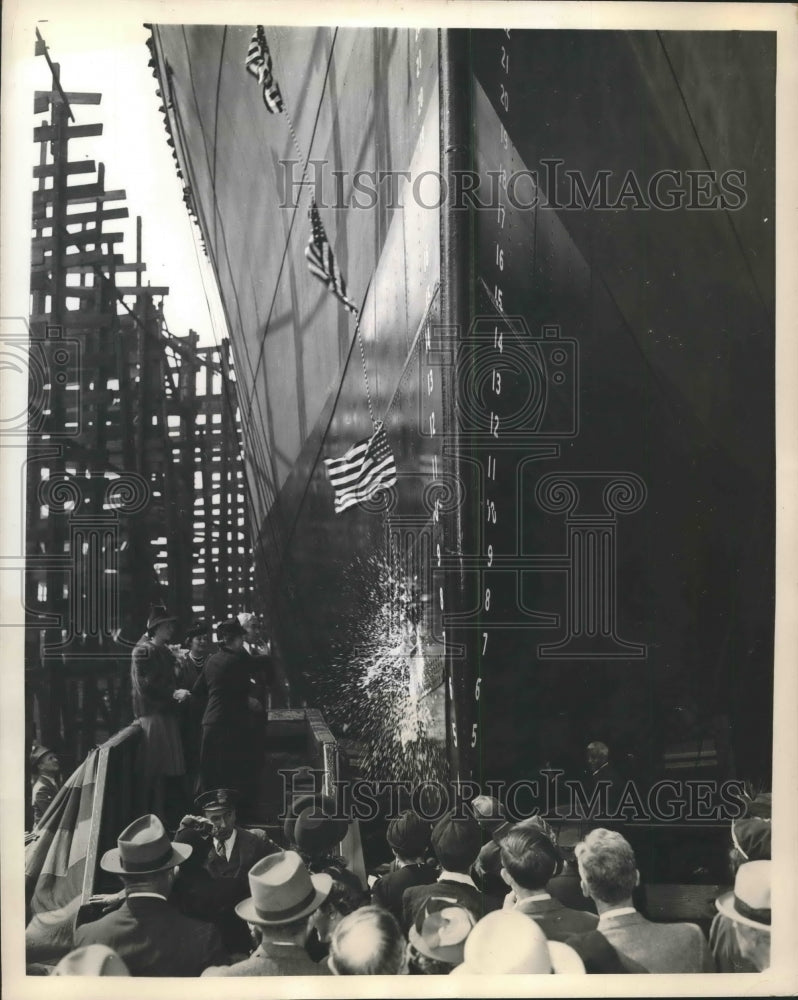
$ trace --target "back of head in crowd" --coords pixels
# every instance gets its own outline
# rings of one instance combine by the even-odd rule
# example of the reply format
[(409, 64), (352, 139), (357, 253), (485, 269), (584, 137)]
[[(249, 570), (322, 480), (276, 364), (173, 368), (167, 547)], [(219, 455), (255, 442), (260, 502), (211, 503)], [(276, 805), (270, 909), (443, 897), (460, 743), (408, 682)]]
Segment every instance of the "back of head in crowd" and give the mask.
[(633, 850), (624, 837), (616, 832), (599, 828), (590, 832), (583, 841), (576, 845), (575, 853), (584, 890), (595, 900), (610, 905), (619, 905), (630, 901), (634, 889), (640, 881)]
[(406, 810), (389, 823), (386, 836), (388, 843), (396, 857), (402, 861), (408, 862), (423, 860), (430, 845), (431, 829), (430, 823), (424, 820), (411, 810)]
[(512, 882), (524, 889), (533, 890), (543, 889), (555, 874), (560, 860), (555, 847), (543, 831), (538, 827), (517, 825), (511, 828), (500, 840), (502, 866)]
[(480, 828), (477, 822), (470, 816), (459, 818), (451, 812), (443, 817), (434, 827), (431, 840), (434, 853), (443, 868), (447, 871), (466, 874), (476, 859), (482, 846)]
[(329, 968), (336, 975), (396, 975), (406, 972), (405, 941), (398, 924), (391, 914), (377, 906), (367, 906), (354, 911), (339, 922), (332, 936), (330, 947)]

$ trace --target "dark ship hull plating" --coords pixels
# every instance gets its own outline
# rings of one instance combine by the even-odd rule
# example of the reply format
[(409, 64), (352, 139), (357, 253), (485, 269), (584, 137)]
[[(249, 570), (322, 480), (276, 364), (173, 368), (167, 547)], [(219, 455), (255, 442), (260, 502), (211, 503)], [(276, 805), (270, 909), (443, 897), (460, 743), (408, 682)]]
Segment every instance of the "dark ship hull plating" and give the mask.
[[(574, 771), (587, 738), (605, 739), (630, 772), (656, 777), (684, 746), (694, 778), (711, 745), (716, 775), (768, 780), (771, 762), (774, 586), (774, 291), (773, 268), (775, 41), (768, 34), (373, 30), (266, 28), (276, 74), (302, 150), (311, 162), (321, 216), (361, 315), (362, 359), (353, 319), (306, 269), (308, 189), (285, 191), (286, 175), (301, 175), (286, 118), (269, 114), (243, 61), (253, 27), (156, 26), (156, 55), (176, 152), (220, 287), (234, 348), (259, 580), (274, 641), (300, 697), (323, 706), (336, 731), (365, 739), (377, 775), (451, 776), (482, 781), (525, 778), (547, 763)], [(370, 434), (369, 396), (397, 459), (398, 485), (390, 494), (336, 516), (323, 462)], [(482, 206), (435, 198), (433, 173), (450, 182), (459, 167), (476, 173)], [(394, 204), (383, 180), (376, 202), (351, 187), (357, 170), (397, 175)]]

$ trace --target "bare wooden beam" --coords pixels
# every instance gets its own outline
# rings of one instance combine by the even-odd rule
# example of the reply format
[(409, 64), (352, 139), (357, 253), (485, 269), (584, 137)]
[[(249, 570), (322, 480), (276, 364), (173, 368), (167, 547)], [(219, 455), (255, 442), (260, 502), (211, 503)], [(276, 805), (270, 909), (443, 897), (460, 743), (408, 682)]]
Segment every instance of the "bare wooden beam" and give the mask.
[[(87, 268), (91, 270), (96, 266), (102, 267), (104, 266), (109, 267), (112, 265), (119, 267), (123, 262), (123, 255), (113, 254), (104, 254), (93, 251), (86, 251), (73, 254), (67, 254), (62, 257), (62, 267), (68, 270)], [(133, 269), (133, 266), (128, 265), (126, 269)]]
[[(95, 201), (125, 200), (127, 193), (123, 190), (108, 192), (104, 191), (104, 185), (99, 183), (67, 186), (64, 193), (66, 201), (73, 204), (80, 204)], [(54, 201), (56, 194), (55, 189), (44, 189), (33, 192), (33, 203), (34, 207)]]
[[(67, 175), (89, 173), (93, 173), (96, 169), (96, 164), (94, 160), (83, 160), (65, 164), (64, 169)], [(55, 164), (40, 164), (33, 167), (33, 174), (34, 178), (38, 178), (52, 176), (55, 171)]]
[[(78, 264), (69, 264), (65, 265), (70, 271), (81, 273), (95, 273), (97, 269), (102, 270), (113, 263), (116, 274), (123, 273), (140, 272), (146, 270), (147, 265), (123, 262), (121, 255), (114, 255), (113, 259), (107, 255), (96, 258), (97, 264), (86, 263)], [(90, 256), (92, 255), (77, 254), (79, 255), (71, 255), (75, 257), (82, 256)], [(66, 259), (71, 261), (71, 256)], [(106, 265), (101, 262), (108, 262)]]
[[(89, 124), (70, 126), (66, 128), (65, 133), (62, 137), (67, 140), (80, 138), (100, 136), (103, 132), (103, 127), (102, 123)], [(34, 128), (34, 142), (43, 142), (52, 141), (58, 137), (58, 132), (52, 125), (42, 125)]]
[[(99, 245), (123, 242), (125, 234), (119, 233), (106, 233), (101, 230), (94, 229), (72, 234), (65, 231), (60, 242), (65, 246), (84, 246), (90, 244)], [(31, 241), (33, 249), (53, 250), (55, 242), (54, 236), (36, 237)]]

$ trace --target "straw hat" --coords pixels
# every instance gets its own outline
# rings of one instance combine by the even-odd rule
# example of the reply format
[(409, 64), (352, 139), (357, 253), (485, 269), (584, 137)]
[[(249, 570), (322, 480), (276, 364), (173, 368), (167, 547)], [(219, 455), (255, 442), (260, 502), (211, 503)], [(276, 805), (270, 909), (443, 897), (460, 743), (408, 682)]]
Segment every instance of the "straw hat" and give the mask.
[(544, 933), (533, 918), (513, 909), (490, 912), (478, 922), (466, 940), (464, 951), (464, 963), (456, 968), (453, 973), (463, 975), (544, 974), (585, 974), (583, 963), (573, 948), (561, 942), (547, 941)]
[(759, 930), (770, 931), (771, 921), (771, 860), (758, 860), (742, 864), (736, 873), (734, 889), (716, 900), (716, 907), (720, 912), (733, 921)]
[(122, 959), (109, 947), (102, 944), (95, 943), (75, 949), (61, 959), (52, 971), (51, 975), (90, 976), (131, 976), (128, 968)]

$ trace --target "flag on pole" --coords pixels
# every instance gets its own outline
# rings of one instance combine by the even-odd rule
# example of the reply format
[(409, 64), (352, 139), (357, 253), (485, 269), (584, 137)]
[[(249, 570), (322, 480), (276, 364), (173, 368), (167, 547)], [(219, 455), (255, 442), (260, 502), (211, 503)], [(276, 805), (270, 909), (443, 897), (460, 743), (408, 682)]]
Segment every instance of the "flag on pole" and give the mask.
[(386, 433), (381, 423), (372, 437), (359, 442), (351, 447), (341, 459), (325, 459), (328, 475), (335, 491), (334, 510), (339, 513), (351, 506), (369, 499), (381, 489), (387, 489), (397, 483), (397, 474), (394, 459), (389, 447)]
[(263, 27), (258, 26), (251, 39), (245, 62), (245, 69), (257, 78), (262, 90), (263, 101), (269, 111), (274, 114), (281, 114), (284, 109), (283, 101), (279, 86), (272, 72), (272, 62)]
[(341, 274), (335, 259), (334, 254), (321, 221), (315, 201), (312, 200), (309, 211), (309, 217), (311, 224), (311, 233), (305, 252), (311, 273), (326, 285), (329, 289), (350, 312), (357, 314), (358, 310), (356, 305), (347, 296), (346, 282)]

